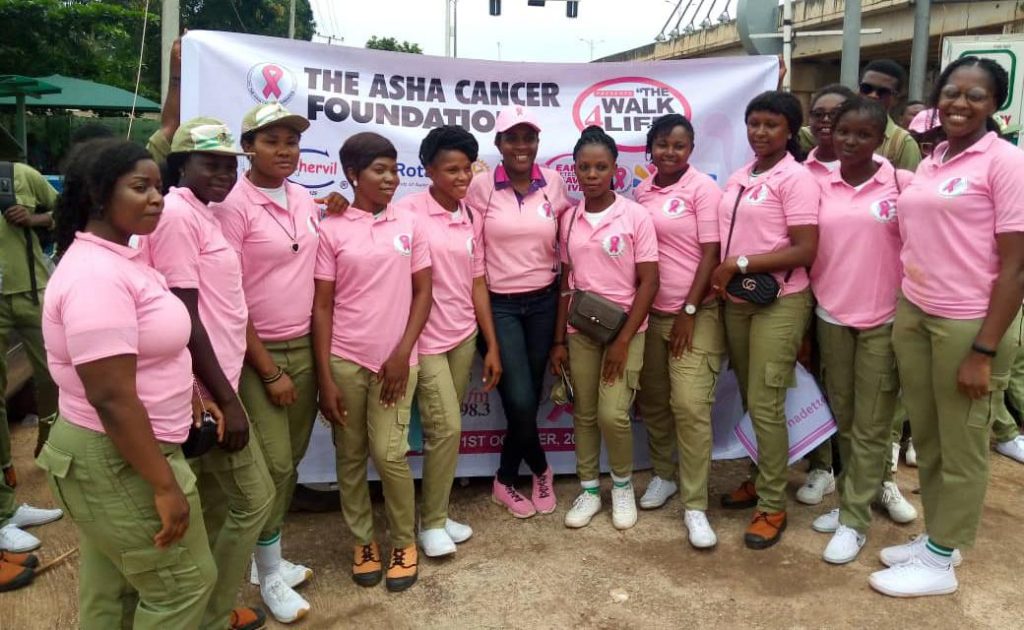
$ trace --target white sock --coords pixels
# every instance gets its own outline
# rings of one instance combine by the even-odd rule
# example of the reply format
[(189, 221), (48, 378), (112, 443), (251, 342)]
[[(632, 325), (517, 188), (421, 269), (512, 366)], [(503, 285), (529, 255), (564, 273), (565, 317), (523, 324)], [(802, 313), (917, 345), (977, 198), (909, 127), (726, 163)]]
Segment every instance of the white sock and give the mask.
[(621, 488), (628, 486), (631, 481), (631, 476), (618, 477), (612, 473), (611, 477), (613, 481), (613, 485), (616, 487)]
[(271, 541), (258, 541), (255, 550), (255, 557), (259, 578), (262, 584), (266, 577), (278, 572), (280, 568), (282, 556), (281, 547), (281, 535), (279, 532)]
[(933, 547), (934, 543), (929, 540), (926, 544), (923, 552), (920, 557), (925, 565), (937, 569), (947, 569), (951, 567), (951, 555), (940, 552), (937, 547)]

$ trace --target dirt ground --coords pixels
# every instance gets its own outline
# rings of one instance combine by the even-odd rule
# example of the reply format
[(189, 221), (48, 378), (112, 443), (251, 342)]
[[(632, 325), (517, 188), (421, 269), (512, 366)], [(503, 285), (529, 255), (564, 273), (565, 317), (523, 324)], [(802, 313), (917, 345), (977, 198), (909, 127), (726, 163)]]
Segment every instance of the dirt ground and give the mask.
[[(637, 526), (623, 534), (611, 527), (606, 479), (605, 510), (583, 531), (566, 530), (561, 519), (579, 487), (571, 476), (557, 480), (559, 509), (552, 515), (517, 521), (488, 501), (489, 483), (480, 479), (453, 491), (451, 516), (474, 526), (475, 534), (452, 558), (438, 561), (421, 557), (420, 582), (403, 594), (389, 594), (382, 586), (365, 590), (349, 580), (350, 539), (339, 513), (291, 514), (284, 536), (287, 558), (313, 567), (317, 574), (300, 591), (312, 604), (312, 613), (295, 628), (589, 628), (1024, 628), (1024, 601), (1021, 596), (1024, 555), (1018, 536), (1024, 517), (1024, 466), (993, 453), (991, 479), (978, 543), (957, 572), (962, 588), (953, 596), (902, 601), (875, 594), (866, 583), (869, 573), (879, 568), (878, 551), (921, 531), (922, 521), (899, 527), (877, 512), (867, 545), (856, 562), (840, 567), (829, 566), (820, 555), (829, 537), (809, 529), (812, 519), (835, 503), (834, 494), (818, 507), (800, 506), (792, 499), (789, 527), (781, 543), (766, 551), (749, 551), (741, 544), (748, 513), (720, 510), (715, 500), (708, 514), (720, 540), (716, 550), (697, 552), (686, 543), (678, 501), (654, 512), (641, 512)], [(0, 630), (64, 629), (77, 627), (77, 557), (73, 558), (19, 591), (0, 593)], [(17, 500), (45, 506), (54, 505), (41, 470), (30, 463), (34, 428), (14, 426), (13, 436), (19, 483)], [(75, 527), (67, 518), (55, 523), (33, 531), (45, 543), (39, 552), (45, 562), (76, 545)], [(713, 498), (735, 486), (747, 471), (745, 461), (715, 462), (710, 483)], [(899, 483), (910, 500), (920, 509), (915, 469), (900, 466)], [(245, 585), (240, 596), (245, 603), (260, 604), (257, 588)], [(794, 468), (790, 481), (791, 494), (802, 481), (805, 473)], [(636, 474), (638, 493), (645, 487), (650, 473)], [(375, 504), (378, 527), (383, 530), (383, 511)]]

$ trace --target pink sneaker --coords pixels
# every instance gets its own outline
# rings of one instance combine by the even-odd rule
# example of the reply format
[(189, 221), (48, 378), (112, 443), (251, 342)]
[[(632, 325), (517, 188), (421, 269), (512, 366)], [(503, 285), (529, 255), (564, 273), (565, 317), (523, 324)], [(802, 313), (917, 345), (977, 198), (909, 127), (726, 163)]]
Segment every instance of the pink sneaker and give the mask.
[(549, 514), (555, 511), (556, 507), (556, 499), (553, 487), (553, 471), (549, 465), (545, 472), (539, 476), (533, 475), (532, 502), (538, 513), (543, 514)]
[(497, 478), (494, 478), (491, 500), (496, 504), (504, 506), (514, 517), (523, 519), (531, 517), (535, 515), (536, 511), (533, 504), (519, 493), (514, 486), (501, 483)]

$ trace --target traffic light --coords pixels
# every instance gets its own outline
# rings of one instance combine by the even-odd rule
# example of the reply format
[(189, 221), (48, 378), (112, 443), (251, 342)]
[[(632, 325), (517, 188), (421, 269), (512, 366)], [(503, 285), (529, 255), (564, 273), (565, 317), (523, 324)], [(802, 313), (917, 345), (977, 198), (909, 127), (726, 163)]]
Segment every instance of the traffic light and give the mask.
[(579, 2), (570, 0), (566, 4), (566, 18), (578, 18), (578, 8)]
[(489, 5), (489, 14), (492, 16), (500, 16), (501, 12), (501, 0), (490, 0)]
[(546, 3), (545, 0), (528, 0), (528, 6), (540, 7), (544, 7)]

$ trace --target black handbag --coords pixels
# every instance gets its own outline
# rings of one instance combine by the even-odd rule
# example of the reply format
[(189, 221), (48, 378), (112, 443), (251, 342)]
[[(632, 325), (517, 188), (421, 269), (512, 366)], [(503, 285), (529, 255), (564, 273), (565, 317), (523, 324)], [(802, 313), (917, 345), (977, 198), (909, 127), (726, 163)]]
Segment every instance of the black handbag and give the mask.
[[(568, 322), (572, 327), (592, 340), (602, 345), (609, 345), (618, 335), (628, 318), (628, 313), (618, 305), (594, 292), (579, 289), (573, 291), (569, 309)], [(572, 216), (566, 240), (566, 253), (570, 267), (570, 285), (575, 284), (573, 280), (574, 272), (569, 244), (574, 223), (578, 218), (578, 207)]]
[[(753, 304), (766, 305), (773, 303), (781, 294), (782, 288), (772, 273), (753, 273), (745, 274), (737, 273), (731, 278), (726, 287), (726, 292), (735, 297)], [(741, 185), (735, 201), (730, 226), (726, 250), (722, 260), (728, 259), (739, 204), (746, 187)], [(793, 271), (789, 269), (785, 276), (785, 282), (789, 280)]]
[[(181, 446), (184, 456), (189, 459), (199, 457), (210, 451), (217, 443), (217, 422), (211, 413), (206, 409), (204, 404), (199, 423), (191, 422), (189, 428), (189, 432), (185, 442)], [(194, 384), (194, 389), (202, 404), (202, 395)]]

